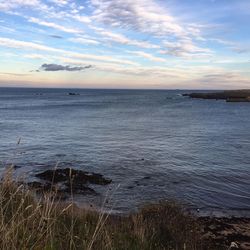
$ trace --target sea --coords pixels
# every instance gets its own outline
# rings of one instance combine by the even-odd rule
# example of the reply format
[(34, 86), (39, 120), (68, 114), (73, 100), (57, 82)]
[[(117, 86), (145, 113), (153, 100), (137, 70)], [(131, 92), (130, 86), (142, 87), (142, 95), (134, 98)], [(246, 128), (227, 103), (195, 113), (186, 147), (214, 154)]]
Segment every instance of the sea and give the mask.
[(110, 209), (113, 213), (128, 213), (136, 210), (145, 204), (173, 200), (197, 214), (208, 215), (250, 216), (250, 103), (228, 103), (224, 101), (192, 99), (181, 94), (194, 92), (190, 90), (135, 90), (95, 89), (49, 89), (27, 88), (0, 88), (0, 168), (2, 173), (10, 163), (18, 166), (16, 172), (21, 178), (34, 179), (35, 174), (54, 167), (69, 167), (102, 174), (106, 177), (112, 179), (112, 184), (95, 188), (99, 195), (74, 196), (73, 198), (77, 204), (89, 204)]

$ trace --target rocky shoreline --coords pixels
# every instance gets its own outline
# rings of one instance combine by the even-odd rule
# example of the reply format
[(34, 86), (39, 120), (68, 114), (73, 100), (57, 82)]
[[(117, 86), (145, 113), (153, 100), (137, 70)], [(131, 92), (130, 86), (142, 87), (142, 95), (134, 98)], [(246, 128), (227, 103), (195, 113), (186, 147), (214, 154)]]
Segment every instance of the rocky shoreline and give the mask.
[(229, 91), (210, 92), (205, 92), (207, 93), (201, 92), (187, 93), (183, 94), (183, 96), (187, 96), (191, 98), (205, 99), (224, 100), (227, 102), (250, 102), (250, 90), (227, 90)]
[(236, 217), (223, 217), (219, 218), (213, 217), (201, 217), (197, 219), (201, 225), (202, 230), (201, 234), (204, 241), (208, 241), (213, 245), (215, 249), (227, 249), (234, 250), (232, 249), (250, 250), (250, 218)]
[[(46, 170), (36, 174), (35, 173), (36, 181), (21, 183), (38, 194), (49, 192), (53, 192), (56, 196), (56, 197), (62, 201), (67, 201), (72, 194), (89, 195), (99, 195), (93, 188), (94, 185), (109, 185), (112, 181), (111, 179), (105, 178), (102, 174), (86, 172), (81, 170), (69, 168), (58, 168), (56, 169)], [(191, 214), (194, 220), (199, 224), (201, 237), (202, 241), (214, 247), (214, 249), (228, 249), (232, 250), (235, 249), (250, 250), (250, 218), (238, 217), (222, 217), (202, 216), (198, 217)], [(110, 214), (111, 220), (122, 219), (124, 215), (116, 215)]]
[(111, 184), (112, 180), (104, 177), (103, 175), (96, 173), (92, 173), (76, 169), (68, 168), (57, 168), (59, 169), (47, 170), (39, 173), (34, 176), (39, 180), (25, 183), (26, 185), (34, 190), (38, 193), (44, 192), (48, 192), (53, 191), (56, 195), (57, 198), (64, 200), (68, 198), (73, 194), (88, 195), (97, 195), (98, 193), (91, 187), (88, 185), (106, 185)]

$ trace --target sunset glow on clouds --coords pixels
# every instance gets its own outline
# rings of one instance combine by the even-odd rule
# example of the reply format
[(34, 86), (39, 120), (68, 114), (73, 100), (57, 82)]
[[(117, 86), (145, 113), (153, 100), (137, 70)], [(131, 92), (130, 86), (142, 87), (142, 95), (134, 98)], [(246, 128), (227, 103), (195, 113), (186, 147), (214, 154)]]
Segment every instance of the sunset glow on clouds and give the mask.
[(111, 88), (160, 88), (211, 89), (250, 88), (250, 0), (94, 0), (0, 0), (0, 86), (64, 87)]

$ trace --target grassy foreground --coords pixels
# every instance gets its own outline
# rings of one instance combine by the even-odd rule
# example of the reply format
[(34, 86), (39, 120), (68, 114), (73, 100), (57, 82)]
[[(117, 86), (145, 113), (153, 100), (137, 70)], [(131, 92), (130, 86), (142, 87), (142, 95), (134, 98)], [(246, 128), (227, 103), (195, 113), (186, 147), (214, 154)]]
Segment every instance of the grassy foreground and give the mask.
[(211, 249), (208, 244), (202, 243), (198, 223), (190, 216), (184, 214), (181, 208), (172, 203), (161, 203), (144, 207), (138, 212), (125, 217), (105, 214), (105, 213), (84, 210), (78, 208), (72, 204), (64, 205), (55, 199), (53, 192), (43, 194), (40, 200), (34, 199), (33, 193), (22, 184), (18, 184), (13, 181), (11, 177), (6, 176), (0, 184), (0, 249), (40, 249), (44, 249), (49, 250), (56, 249), (60, 250), (65, 249), (96, 249), (100, 250), (105, 249), (127, 249), (131, 250), (142, 249)]

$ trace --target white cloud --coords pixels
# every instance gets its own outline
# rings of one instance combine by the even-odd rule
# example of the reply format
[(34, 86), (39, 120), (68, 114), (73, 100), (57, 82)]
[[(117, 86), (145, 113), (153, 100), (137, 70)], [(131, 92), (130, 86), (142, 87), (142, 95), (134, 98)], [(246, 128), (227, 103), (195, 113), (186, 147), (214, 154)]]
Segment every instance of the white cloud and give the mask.
[(166, 62), (166, 59), (159, 57), (153, 56), (152, 54), (146, 53), (142, 51), (130, 51), (128, 52), (137, 56), (145, 58), (151, 61), (158, 62)]
[(181, 37), (189, 35), (196, 35), (198, 31), (197, 32), (198, 27), (194, 30), (188, 28), (188, 24), (185, 25), (186, 28), (179, 24), (177, 20), (164, 8), (155, 2), (156, 1), (148, 0), (91, 0), (92, 5), (96, 8), (93, 14), (93, 20), (101, 22), (107, 25), (111, 25), (113, 27), (119, 27), (137, 30), (141, 32), (150, 33), (155, 35), (159, 35), (163, 36), (168, 35), (173, 35), (177, 37)]
[(92, 39), (79, 37), (77, 38), (70, 38), (69, 40), (72, 42), (81, 44), (86, 45), (99, 45), (100, 43), (101, 42)]
[[(79, 15), (70, 16), (72, 17), (72, 18), (78, 21), (84, 23), (88, 23), (86, 24), (91, 23), (91, 19), (87, 16)], [(77, 9), (73, 9), (76, 10), (78, 13), (78, 10)]]
[(249, 88), (250, 84), (250, 82), (249, 78), (243, 76), (243, 75), (236, 71), (232, 72), (234, 71), (229, 72), (225, 70), (224, 70), (220, 72), (210, 73), (212, 74), (203, 75), (199, 80), (203, 85), (204, 87), (209, 86), (215, 86), (222, 89), (227, 88), (239, 89), (240, 88)]
[(26, 58), (33, 59), (48, 60), (48, 57), (44, 56), (46, 55), (36, 54), (28, 54), (23, 56)]
[(100, 55), (86, 54), (71, 52), (66, 52), (67, 55), (71, 57), (81, 59), (85, 59), (97, 61), (102, 61), (111, 63), (128, 65), (132, 65), (136, 66), (139, 65), (138, 63), (134, 62), (124, 59), (116, 58), (113, 56)]
[[(14, 33), (17, 31), (14, 29), (9, 27), (1, 26), (0, 24), (0, 29), (3, 33), (3, 31), (7, 33)], [(1, 25), (1, 21), (0, 23)]]
[(50, 2), (54, 3), (60, 6), (63, 6), (68, 4), (69, 2), (69, 0), (50, 0)]
[(163, 54), (170, 55), (174, 56), (187, 58), (198, 57), (205, 57), (210, 56), (212, 55), (212, 51), (209, 49), (200, 47), (194, 44), (192, 40), (187, 38), (186, 39), (182, 39), (178, 41), (174, 42), (164, 41), (163, 44), (165, 47), (165, 49), (161, 50), (160, 53)]
[(137, 46), (137, 47), (149, 49), (158, 48), (160, 48), (160, 46), (144, 41), (140, 41), (133, 39), (131, 39), (127, 37), (124, 35), (116, 33), (93, 27), (92, 27), (97, 33), (103, 36), (104, 40), (125, 45)]
[(82, 33), (82, 31), (77, 29), (72, 28), (68, 28), (62, 25), (54, 24), (56, 23), (48, 22), (44, 21), (37, 18), (32, 17), (27, 20), (30, 22), (35, 23), (39, 25), (48, 27), (52, 28), (68, 33), (74, 33), (74, 34), (78, 33)]
[(34, 43), (30, 42), (21, 41), (7, 38), (4, 38), (0, 37), (0, 46), (8, 47), (13, 48), (22, 49), (31, 50), (35, 50), (51, 52), (60, 52), (60, 50), (58, 49), (52, 48), (47, 46)]
[(102, 55), (86, 54), (68, 51), (60, 49), (50, 47), (43, 45), (42, 45), (35, 43), (22, 41), (6, 38), (4, 38), (0, 37), (0, 46), (8, 47), (13, 48), (25, 50), (36, 50), (40, 51), (53, 52), (66, 55), (69, 57), (80, 59), (86, 59), (94, 61), (100, 61), (112, 63), (116, 64), (120, 64), (137, 66), (139, 64), (125, 59), (119, 58), (117, 58), (113, 56)]
[[(174, 66), (169, 67), (153, 66), (149, 66), (129, 65), (113, 64), (105, 62), (106, 63), (100, 62), (95, 62), (94, 66), (96, 70), (103, 71), (107, 73), (112, 73), (125, 75), (136, 76), (140, 76), (157, 77), (161, 78), (166, 79), (166, 77), (170, 77), (174, 80), (187, 80), (191, 78), (191, 75), (194, 76), (191, 72), (190, 68), (180, 68), (182, 67), (177, 68)], [(82, 65), (91, 64), (91, 62), (86, 59), (75, 59), (64, 57), (57, 57), (56, 59), (62, 61), (60, 62), (76, 65)], [(211, 68), (197, 67), (195, 76), (200, 77), (202, 72), (208, 74), (211, 70)]]
[(216, 38), (211, 38), (208, 40), (216, 42), (223, 45), (227, 45), (232, 46), (236, 44), (234, 43), (233, 42), (222, 39)]
[(0, 0), (0, 11), (7, 11), (7, 12), (12, 10), (15, 9), (19, 8), (28, 7), (41, 10), (48, 10), (49, 8), (48, 6), (44, 4), (39, 0)]

